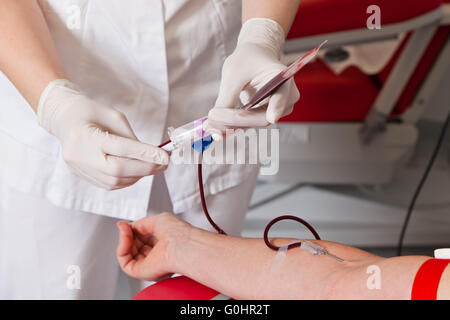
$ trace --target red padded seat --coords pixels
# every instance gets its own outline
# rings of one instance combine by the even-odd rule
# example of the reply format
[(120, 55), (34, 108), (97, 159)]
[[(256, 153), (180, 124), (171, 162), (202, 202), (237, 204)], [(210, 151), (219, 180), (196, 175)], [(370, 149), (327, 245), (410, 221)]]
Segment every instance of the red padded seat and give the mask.
[[(339, 75), (335, 75), (322, 61), (318, 60), (303, 70), (295, 79), (302, 96), (291, 115), (281, 120), (285, 122), (340, 122), (363, 121), (371, 108), (380, 91), (379, 87), (374, 80), (355, 67), (350, 67)], [(438, 8), (444, 3), (450, 3), (450, 0), (338, 0), (303, 0), (289, 37), (293, 38), (356, 29), (366, 28), (367, 15), (366, 10), (369, 5), (375, 4), (381, 7), (382, 24), (388, 24), (402, 22), (424, 14)], [(400, 115), (407, 109), (424, 80), (450, 34), (450, 27), (441, 27), (435, 35), (395, 107), (392, 115)], [(407, 37), (400, 46), (388, 65), (382, 70), (378, 76), (379, 83), (384, 84), (406, 43), (409, 38)]]
[(218, 292), (205, 286), (191, 279), (184, 276), (180, 276), (159, 281), (155, 284), (148, 287), (136, 295), (132, 300), (210, 300), (220, 294)]
[[(367, 9), (370, 5), (378, 5), (381, 9), (381, 23), (385, 25), (402, 22), (427, 13), (442, 6), (442, 0), (302, 0), (297, 17), (288, 36), (289, 39), (348, 30), (366, 28), (367, 18), (368, 18)], [(443, 1), (448, 3), (448, 0)]]
[(295, 78), (298, 87), (301, 93), (301, 99), (296, 105), (292, 114), (282, 119), (281, 122), (334, 122), (363, 121), (373, 104), (379, 92), (379, 88), (371, 78), (355, 67), (348, 68), (338, 76), (330, 70), (322, 60), (318, 59), (304, 68)]

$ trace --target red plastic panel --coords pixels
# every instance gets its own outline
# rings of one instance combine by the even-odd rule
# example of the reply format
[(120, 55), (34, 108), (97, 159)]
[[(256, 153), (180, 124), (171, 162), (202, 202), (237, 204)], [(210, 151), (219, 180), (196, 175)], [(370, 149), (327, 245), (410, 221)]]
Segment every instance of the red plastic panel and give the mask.
[(292, 114), (282, 119), (283, 122), (337, 122), (360, 121), (364, 120), (379, 92), (379, 89), (373, 80), (355, 67), (349, 68), (339, 75), (334, 74), (325, 64), (324, 62), (319, 59), (305, 67), (305, 68), (295, 79), (301, 93), (301, 99), (296, 105)]
[[(432, 67), (438, 57), (450, 34), (450, 26), (439, 28), (430, 43), (426, 51), (422, 57), (406, 87), (399, 99), (394, 110), (393, 115), (400, 115), (409, 108), (419, 89), (423, 82), (424, 82)], [(408, 35), (387, 66), (380, 72), (379, 77), (382, 83), (385, 83), (394, 66), (398, 60), (400, 55), (404, 48), (410, 36)]]
[(302, 0), (298, 14), (293, 26), (288, 36), (289, 39), (354, 29), (366, 28), (367, 20), (369, 16), (366, 9), (371, 5), (378, 5), (381, 9), (381, 22), (383, 25), (402, 22), (424, 14), (440, 7), (443, 0)]

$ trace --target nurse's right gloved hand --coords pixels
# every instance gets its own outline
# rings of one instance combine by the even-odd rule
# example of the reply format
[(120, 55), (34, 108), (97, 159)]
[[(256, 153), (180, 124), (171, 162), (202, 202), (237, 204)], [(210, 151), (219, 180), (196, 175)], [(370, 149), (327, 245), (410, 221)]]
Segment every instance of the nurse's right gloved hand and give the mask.
[(62, 155), (72, 172), (85, 179), (97, 186), (109, 190), (113, 190), (131, 186), (143, 177), (155, 174), (166, 169), (169, 162), (169, 156), (163, 149), (139, 142), (125, 116), (120, 112), (111, 107), (97, 103), (85, 96), (77, 90), (74, 84), (67, 80), (55, 80), (50, 83), (41, 95), (38, 107), (38, 121), (41, 126), (60, 140), (62, 148)]
[(251, 101), (256, 92), (282, 71), (286, 69), (286, 65), (280, 61), (282, 50), (285, 40), (285, 33), (283, 29), (276, 21), (262, 18), (255, 18), (249, 20), (243, 25), (236, 48), (232, 55), (227, 58), (223, 66), (221, 86), (215, 107), (209, 113), (208, 130), (216, 140), (226, 129), (266, 127), (277, 122), (283, 117), (289, 115), (293, 110), (295, 103), (300, 99), (300, 94), (293, 79), (289, 80), (275, 93), (267, 100), (262, 102), (258, 108), (247, 110), (236, 108), (239, 100), (244, 105)]

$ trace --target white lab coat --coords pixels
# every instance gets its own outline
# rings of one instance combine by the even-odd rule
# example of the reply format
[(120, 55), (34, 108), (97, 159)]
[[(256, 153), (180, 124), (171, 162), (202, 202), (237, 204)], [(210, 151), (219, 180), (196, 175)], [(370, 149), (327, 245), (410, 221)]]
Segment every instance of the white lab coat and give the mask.
[[(95, 100), (115, 107), (125, 114), (139, 139), (146, 143), (158, 145), (165, 139), (168, 126), (178, 126), (204, 116), (214, 104), (220, 83), (221, 68), (226, 57), (233, 51), (240, 28), (240, 0), (39, 0), (66, 71), (70, 78), (82, 91)], [(132, 187), (115, 191), (106, 191), (89, 184), (71, 173), (62, 159), (59, 141), (38, 126), (35, 114), (10, 82), (0, 73), (0, 188), (0, 281), (0, 297), (55, 298), (110, 298), (113, 293), (117, 266), (114, 260), (116, 237), (115, 218), (135, 220), (158, 211), (148, 209), (166, 203), (155, 204), (161, 197), (153, 196), (162, 183), (153, 184), (153, 177), (144, 178)], [(229, 224), (232, 233), (238, 234), (256, 178), (257, 167), (253, 166), (230, 166), (219, 165), (204, 167), (205, 192), (215, 207), (213, 211), (219, 225), (235, 219), (234, 225)], [(173, 211), (200, 226), (204, 221), (199, 199), (195, 165), (171, 165), (164, 175)], [(80, 266), (83, 272), (85, 292), (67, 294), (65, 280), (67, 266)], [(5, 245), (12, 240), (17, 229), (28, 246), (29, 254), (24, 255), (21, 249)], [(243, 199), (220, 199), (228, 193), (227, 197), (241, 195)]]
[[(218, 92), (223, 61), (233, 51), (240, 26), (240, 0), (39, 0), (46, 19), (68, 75), (87, 95), (98, 101), (115, 107), (125, 114), (139, 139), (149, 144), (158, 145), (164, 140), (167, 126), (178, 126), (204, 116), (213, 105)], [(126, 189), (110, 192), (93, 186), (70, 173), (60, 154), (59, 142), (37, 125), (35, 115), (23, 99), (6, 78), (2, 77), (0, 81), (0, 147), (7, 153), (0, 158), (0, 180), (22, 192), (41, 196), (56, 206), (113, 217), (133, 220), (145, 216), (152, 184), (152, 177), (144, 178), (135, 185)], [(175, 213), (186, 211), (199, 201), (195, 166), (191, 165), (170, 166), (165, 175)], [(243, 182), (255, 171), (254, 167), (217, 165), (205, 168), (206, 194), (214, 194)]]

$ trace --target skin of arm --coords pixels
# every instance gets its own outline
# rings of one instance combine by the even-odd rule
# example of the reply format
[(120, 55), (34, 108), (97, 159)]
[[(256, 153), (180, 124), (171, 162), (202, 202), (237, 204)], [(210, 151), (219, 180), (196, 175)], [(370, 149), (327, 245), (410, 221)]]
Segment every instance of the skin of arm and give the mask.
[[(184, 243), (182, 250), (177, 250), (174, 262), (177, 266), (176, 273), (181, 273), (236, 299), (410, 299), (411, 291), (415, 275), (427, 257), (402, 257), (385, 259), (345, 245), (324, 241), (314, 241), (331, 253), (345, 260), (344, 264), (326, 256), (316, 256), (298, 248), (289, 250), (283, 262), (277, 263), (276, 252), (268, 248), (261, 239), (248, 239), (227, 237), (196, 229), (191, 234), (190, 241)], [(377, 266), (381, 272), (381, 289), (368, 289), (367, 282), (370, 276), (367, 270), (369, 266)], [(280, 246), (299, 241), (294, 239), (272, 239), (275, 245)]]
[[(314, 241), (331, 253), (345, 260), (344, 264), (326, 256), (315, 256), (299, 248), (289, 250), (281, 264), (277, 260), (277, 252), (267, 248), (262, 239), (248, 239), (225, 236), (209, 232), (193, 227), (169, 213), (164, 213), (157, 216), (145, 218), (131, 224), (124, 222), (119, 223), (120, 239), (117, 251), (117, 257), (122, 269), (130, 276), (146, 280), (156, 280), (170, 273), (182, 274), (218, 291), (236, 299), (410, 299), (413, 281), (418, 269), (429, 257), (420, 256), (398, 257), (386, 259), (346, 245), (324, 241)], [(438, 299), (450, 299), (450, 268), (448, 267), (442, 277), (438, 293)], [(369, 266), (376, 266), (380, 269), (381, 285), (380, 289), (369, 289), (367, 282), (371, 275), (368, 271)], [(273, 239), (273, 243), (279, 247), (300, 240), (286, 239)]]
[(50, 81), (63, 78), (68, 79), (65, 73), (41, 9), (36, 0), (0, 0), (0, 69), (9, 79), (21, 93), (35, 111), (41, 94)]
[(252, 18), (268, 18), (274, 20), (280, 24), (284, 29), (286, 34), (288, 33), (291, 27), (296, 15), (300, 4), (300, 0), (279, 0), (275, 1), (271, 0), (242, 0), (243, 10), (243, 18), (242, 16), (243, 23)]

